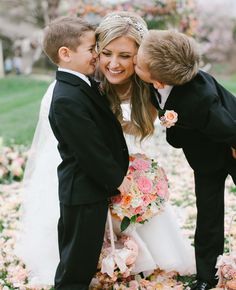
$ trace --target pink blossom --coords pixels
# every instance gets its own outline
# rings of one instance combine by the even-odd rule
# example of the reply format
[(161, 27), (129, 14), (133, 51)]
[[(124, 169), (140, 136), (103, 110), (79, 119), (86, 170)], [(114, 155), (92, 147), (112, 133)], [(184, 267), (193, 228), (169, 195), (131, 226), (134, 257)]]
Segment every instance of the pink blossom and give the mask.
[(23, 166), (25, 162), (24, 158), (22, 157), (17, 157), (13, 162), (19, 165), (19, 166)]
[(151, 164), (150, 161), (142, 159), (136, 159), (132, 162), (132, 166), (137, 170), (144, 170), (144, 171), (149, 169)]
[(151, 193), (153, 185), (151, 180), (144, 176), (141, 176), (137, 181), (137, 183), (139, 190), (143, 192), (144, 193)]
[(18, 162), (13, 161), (11, 165), (11, 169), (13, 176), (20, 177), (23, 175), (23, 171), (22, 167), (18, 164)]
[(138, 216), (140, 217), (137, 217), (136, 222), (138, 223), (143, 222), (143, 220), (142, 216)]
[(133, 209), (135, 210), (134, 211), (133, 210), (134, 214), (139, 214), (143, 213), (143, 209), (142, 206), (139, 206)]
[(134, 280), (130, 281), (129, 285), (129, 289), (134, 290), (138, 289), (139, 288), (139, 284), (138, 281)]
[(134, 171), (132, 174), (133, 180), (136, 180), (141, 176), (145, 175), (145, 172), (140, 170), (136, 170), (138, 171)]
[(162, 180), (160, 180), (157, 184), (156, 186), (157, 192), (158, 195), (163, 198), (166, 198), (168, 193), (168, 185), (166, 181)]
[(145, 207), (151, 203), (152, 201), (156, 199), (156, 196), (150, 194), (146, 194), (142, 196), (143, 204)]
[(14, 282), (18, 281), (16, 282), (24, 282), (28, 275), (27, 270), (19, 266), (12, 268), (9, 267), (8, 269), (9, 273), (7, 274), (11, 277), (8, 277), (10, 281), (14, 283)]

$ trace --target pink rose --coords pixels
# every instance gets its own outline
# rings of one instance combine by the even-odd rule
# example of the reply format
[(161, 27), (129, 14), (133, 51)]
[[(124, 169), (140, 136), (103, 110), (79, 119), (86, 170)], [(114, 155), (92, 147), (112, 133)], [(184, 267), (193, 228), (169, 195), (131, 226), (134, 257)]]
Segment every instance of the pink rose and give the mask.
[(166, 181), (161, 180), (159, 181), (158, 182), (156, 186), (157, 193), (160, 197), (165, 198), (167, 197), (168, 191), (168, 185)]
[(160, 118), (161, 122), (161, 125), (166, 126), (164, 127), (171, 128), (169, 127), (174, 126), (178, 119), (178, 115), (175, 111), (171, 110), (166, 110), (165, 114)]
[(154, 197), (154, 201), (156, 199), (155, 196), (149, 194), (146, 194), (142, 196), (143, 204), (145, 207), (149, 205), (153, 200), (152, 196)]
[(136, 159), (132, 162), (132, 166), (137, 170), (144, 170), (144, 171), (149, 169), (151, 164), (150, 161), (142, 159)]
[(136, 172), (135, 170), (132, 174), (132, 176), (133, 180), (137, 180), (139, 177), (144, 175), (146, 173), (144, 171), (138, 170)]
[(153, 186), (152, 181), (147, 178), (148, 177), (143, 176), (141, 177), (137, 180), (137, 183), (139, 190), (143, 192), (144, 193), (150, 193), (152, 190)]
[(173, 123), (175, 123), (178, 119), (178, 115), (175, 111), (171, 110), (166, 110), (165, 114), (164, 114), (166, 121)]
[(133, 214), (139, 214), (143, 213), (143, 209), (142, 206), (139, 206), (135, 208), (133, 212), (135, 213)]

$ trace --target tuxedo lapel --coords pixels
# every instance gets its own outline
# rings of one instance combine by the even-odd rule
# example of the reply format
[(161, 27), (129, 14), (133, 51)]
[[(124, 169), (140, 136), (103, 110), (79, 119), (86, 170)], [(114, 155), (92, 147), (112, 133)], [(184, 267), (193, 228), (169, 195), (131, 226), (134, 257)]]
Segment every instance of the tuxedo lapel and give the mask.
[(75, 86), (79, 86), (80, 91), (81, 91), (97, 106), (101, 109), (102, 109), (104, 113), (114, 121), (118, 129), (121, 130), (120, 122), (117, 119), (111, 110), (108, 102), (105, 98), (105, 96), (101, 95), (98, 89), (97, 84), (94, 84), (94, 81), (91, 82), (91, 85), (97, 87), (91, 87), (83, 80), (75, 75), (65, 72), (61, 71), (57, 71), (56, 75), (56, 79), (60, 81), (69, 83), (70, 84)]
[(150, 85), (150, 91), (151, 97), (151, 101), (154, 106), (157, 110), (160, 110), (161, 109), (155, 93), (155, 89), (154, 89), (153, 85)]
[(85, 81), (75, 75), (65, 72), (61, 71), (57, 71), (56, 76), (57, 80), (68, 83), (74, 86), (78, 86), (80, 90), (98, 106), (107, 114), (111, 117), (111, 118), (116, 119), (109, 107), (108, 102), (105, 102), (104, 97), (99, 93), (98, 88), (93, 87), (95, 86), (93, 82), (91, 82), (92, 87), (88, 85)]
[(166, 110), (175, 110), (176, 106), (176, 100), (179, 99), (175, 97), (179, 94), (178, 93), (176, 88), (178, 87), (174, 86), (171, 91), (166, 101), (163, 109)]
[(88, 90), (87, 86), (82, 86), (81, 88), (88, 97), (95, 103), (113, 120), (120, 129), (120, 123), (115, 116), (111, 110), (109, 106), (109, 103), (105, 100), (105, 96), (101, 95), (98, 90), (91, 88), (93, 87), (88, 86), (89, 88)]

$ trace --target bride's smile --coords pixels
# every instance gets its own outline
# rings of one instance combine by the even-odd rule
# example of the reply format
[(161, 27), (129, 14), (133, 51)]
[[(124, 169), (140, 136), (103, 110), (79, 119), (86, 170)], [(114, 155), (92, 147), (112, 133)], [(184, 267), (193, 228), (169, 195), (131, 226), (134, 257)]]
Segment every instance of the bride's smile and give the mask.
[(126, 36), (122, 36), (115, 39), (110, 42), (101, 52), (99, 58), (99, 68), (102, 73), (108, 81), (112, 84), (118, 84), (127, 83), (127, 81), (134, 73), (134, 68), (133, 59), (137, 52), (137, 46), (134, 40)]

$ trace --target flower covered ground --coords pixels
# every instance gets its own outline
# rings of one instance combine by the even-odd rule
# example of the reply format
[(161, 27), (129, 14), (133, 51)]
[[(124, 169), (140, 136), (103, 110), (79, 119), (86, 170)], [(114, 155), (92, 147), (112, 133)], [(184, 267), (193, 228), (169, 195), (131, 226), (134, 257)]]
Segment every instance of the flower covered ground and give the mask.
[[(27, 270), (22, 262), (18, 260), (13, 251), (17, 232), (19, 225), (20, 213), (19, 209), (21, 204), (22, 198), (20, 190), (21, 186), (21, 182), (17, 181), (12, 181), (11, 183), (5, 184), (0, 184), (0, 290), (18, 289), (23, 290), (30, 290), (37, 289), (27, 286)], [(182, 227), (184, 233), (192, 242), (195, 226), (196, 212), (194, 190), (193, 175), (183, 155), (181, 150), (174, 149), (167, 144), (164, 139), (164, 135), (159, 131), (163, 130), (159, 126), (157, 129), (157, 138), (150, 144), (151, 148), (147, 148), (152, 151), (161, 165), (164, 167), (169, 180), (170, 190), (170, 203), (174, 206), (176, 214)], [(175, 273), (166, 273), (158, 270), (146, 280), (139, 276), (131, 276), (128, 280), (123, 283), (113, 285), (113, 289), (164, 289), (187, 289), (194, 279), (194, 277), (180, 277)], [(228, 177), (226, 185), (226, 193), (225, 197), (226, 205), (226, 209), (225, 228), (227, 233), (230, 222), (232, 216), (235, 212), (236, 208), (236, 190), (230, 178)], [(236, 221), (231, 231), (232, 235), (236, 236)], [(228, 241), (226, 237), (226, 252), (228, 248)], [(98, 286), (96, 289), (105, 289)], [(37, 288), (40, 289), (51, 289), (49, 288)], [(129, 281), (129, 288), (126, 286)]]

